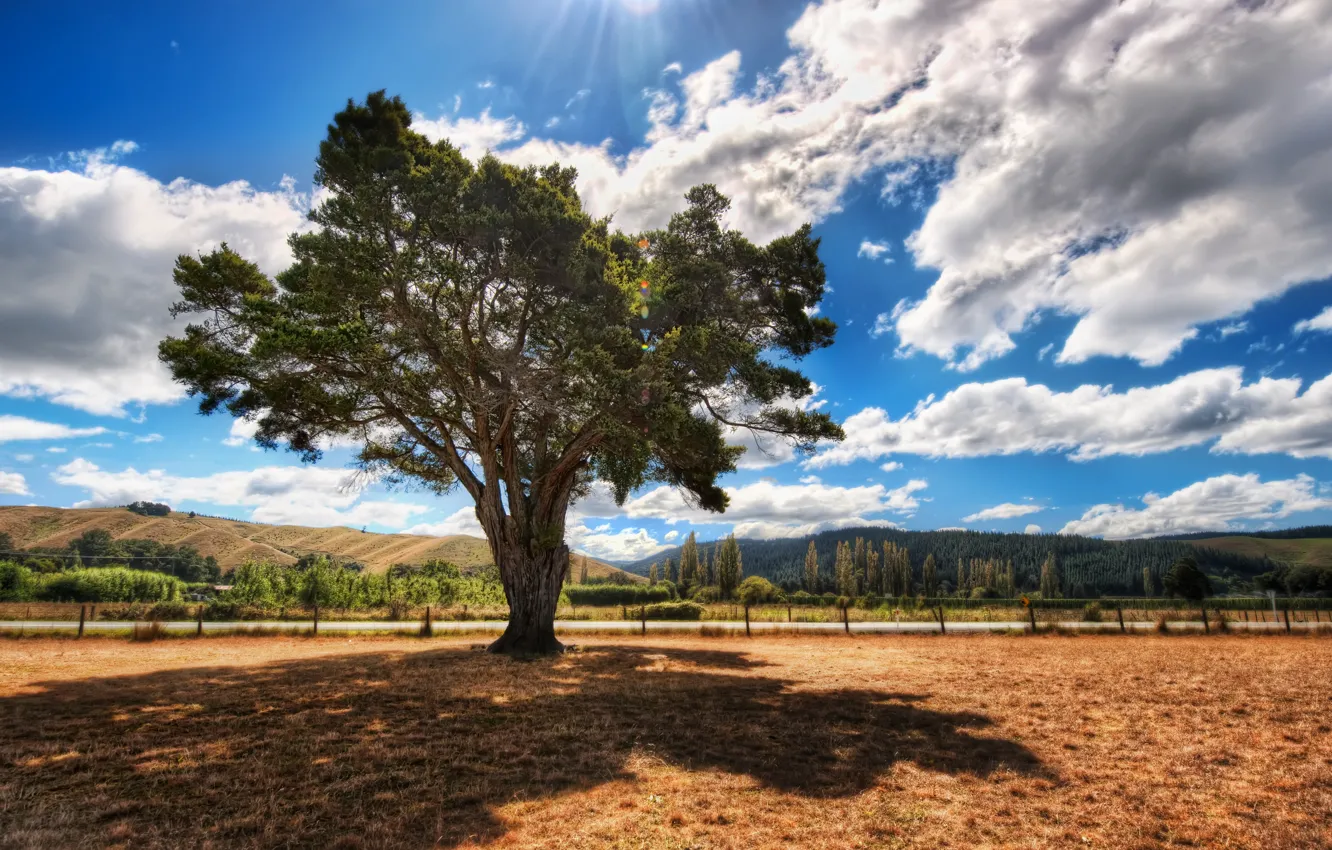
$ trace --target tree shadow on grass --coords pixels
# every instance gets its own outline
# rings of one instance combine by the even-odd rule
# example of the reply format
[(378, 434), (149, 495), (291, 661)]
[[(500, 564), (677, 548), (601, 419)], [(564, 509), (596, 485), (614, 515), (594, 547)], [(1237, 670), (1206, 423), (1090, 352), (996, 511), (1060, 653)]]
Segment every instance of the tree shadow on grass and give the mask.
[(864, 690), (794, 691), (790, 682), (760, 674), (763, 665), (738, 652), (619, 646), (524, 663), (456, 648), (409, 653), (366, 653), (246, 667), (200, 668), (42, 684), (40, 693), (0, 699), (0, 823), (8, 824), (0, 847), (101, 846), (119, 830), (137, 847), (201, 846), (408, 847), (495, 839), (507, 829), (492, 811), (503, 804), (583, 790), (628, 776), (625, 765), (632, 753), (651, 754), (679, 767), (747, 775), (766, 786), (809, 797), (834, 798), (863, 792), (897, 761), (911, 761), (931, 771), (985, 775), (1002, 768), (1026, 775), (1047, 775), (1034, 754), (1015, 742), (971, 734), (992, 724), (980, 714), (935, 712), (919, 705), (925, 696)]

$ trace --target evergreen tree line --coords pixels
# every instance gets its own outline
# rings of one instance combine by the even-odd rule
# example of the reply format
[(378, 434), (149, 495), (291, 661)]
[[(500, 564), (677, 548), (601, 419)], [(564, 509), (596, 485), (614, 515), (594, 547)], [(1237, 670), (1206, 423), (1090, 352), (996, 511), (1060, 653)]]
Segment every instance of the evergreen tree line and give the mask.
[[(1194, 557), (1205, 572), (1218, 578), (1223, 590), (1226, 580), (1250, 580), (1280, 566), (1269, 559), (1213, 550), (1176, 540), (1109, 541), (1070, 535), (1034, 535), (965, 531), (912, 531), (866, 528), (827, 532), (808, 538), (735, 541), (747, 574), (761, 576), (788, 592), (831, 593), (849, 597), (866, 594), (901, 597), (903, 588), (929, 596), (971, 594), (1012, 595), (1029, 591), (1075, 598), (1092, 598), (1103, 595), (1138, 596), (1160, 592), (1162, 576), (1181, 557)], [(685, 545), (625, 568), (646, 575), (653, 561), (673, 564), (685, 558), (688, 546), (695, 553), (707, 550), (690, 537)], [(1056, 568), (1043, 576), (1051, 556)]]

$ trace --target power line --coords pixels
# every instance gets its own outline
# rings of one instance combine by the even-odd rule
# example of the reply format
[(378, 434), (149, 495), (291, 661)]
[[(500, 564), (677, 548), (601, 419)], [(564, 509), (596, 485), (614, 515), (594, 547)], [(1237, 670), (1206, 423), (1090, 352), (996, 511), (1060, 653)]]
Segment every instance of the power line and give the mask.
[[(70, 559), (77, 556), (84, 560), (91, 559), (107, 559), (123, 561), (130, 560), (179, 560), (186, 556), (176, 555), (84, 555), (77, 552), (70, 553), (62, 552), (48, 552), (16, 551), (0, 550), (0, 555), (17, 555), (30, 558)], [(201, 559), (208, 557), (200, 555)]]

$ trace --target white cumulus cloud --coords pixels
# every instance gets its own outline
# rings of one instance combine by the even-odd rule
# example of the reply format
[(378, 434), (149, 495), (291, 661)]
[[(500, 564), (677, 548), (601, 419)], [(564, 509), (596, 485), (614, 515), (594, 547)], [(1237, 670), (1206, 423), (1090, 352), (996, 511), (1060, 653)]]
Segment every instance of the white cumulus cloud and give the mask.
[(126, 404), (170, 403), (184, 396), (156, 357), (158, 340), (183, 325), (172, 321), (167, 310), (178, 294), (170, 273), (178, 254), (211, 250), (224, 241), (272, 274), (290, 264), (286, 235), (309, 226), (303, 217), (309, 201), (288, 183), (273, 191), (260, 191), (242, 180), (214, 187), (180, 179), (165, 183), (115, 161), (134, 150), (132, 143), (118, 143), (110, 149), (71, 157), (63, 170), (44, 171), (18, 167), (0, 168), (0, 394), (42, 398), (98, 414), (124, 416)]
[(61, 424), (41, 421), (14, 415), (0, 415), (0, 443), (18, 441), (63, 439), (98, 435), (105, 433), (107, 429), (100, 427), (76, 428)]
[(1314, 478), (1302, 474), (1290, 479), (1262, 482), (1256, 472), (1244, 475), (1229, 474), (1213, 477), (1190, 485), (1165, 496), (1149, 493), (1142, 498), (1142, 509), (1127, 508), (1121, 504), (1103, 504), (1092, 507), (1079, 519), (1066, 523), (1060, 533), (1119, 539), (1203, 531), (1231, 530), (1239, 520), (1273, 520), (1284, 519), (1296, 513), (1332, 508), (1332, 499), (1317, 495)]
[(575, 523), (569, 527), (565, 540), (571, 548), (603, 560), (622, 562), (635, 561), (652, 555), (669, 548), (670, 544), (656, 540), (648, 530), (640, 528), (625, 528), (612, 533), (608, 527), (599, 526), (591, 529), (581, 523)]
[[(788, 32), (791, 55), (746, 92), (737, 88), (743, 57), (732, 51), (650, 97), (648, 142), (620, 156), (609, 145), (565, 144), (533, 138), (503, 155), (520, 162), (564, 161), (579, 168), (581, 190), (594, 212), (613, 212), (626, 229), (662, 225), (689, 185), (712, 181), (735, 200), (729, 222), (759, 240), (839, 211), (848, 187), (881, 170), (889, 197), (932, 197), (923, 225), (906, 243), (918, 265), (939, 271), (938, 281), (894, 320), (901, 344), (972, 367), (1012, 349), (1015, 335), (1045, 312), (1078, 317), (1057, 358), (1076, 363), (1097, 355), (1127, 356), (1149, 365), (1167, 360), (1206, 323), (1235, 317), (1300, 283), (1332, 276), (1332, 244), (1323, 237), (1332, 221), (1332, 137), (1321, 129), (1332, 106), (1332, 11), (1324, 0), (1247, 4), (1224, 0), (1165, 0), (1150, 4), (1104, 0), (962, 0), (947, 4), (829, 0), (810, 4)], [(925, 180), (943, 178), (937, 192), (923, 192)]]
[(725, 514), (716, 514), (689, 505), (679, 491), (668, 487), (658, 487), (631, 498), (621, 508), (615, 505), (608, 486), (598, 483), (587, 497), (571, 506), (570, 518), (622, 516), (629, 519), (656, 519), (672, 524), (683, 522), (693, 525), (730, 525), (737, 537), (793, 537), (837, 528), (861, 526), (896, 526), (882, 514), (910, 516), (920, 507), (916, 494), (928, 487), (926, 480), (914, 479), (897, 488), (890, 489), (878, 484), (853, 487), (834, 486), (821, 483), (782, 484), (770, 479), (725, 489), (731, 501)]
[(1029, 534), (1040, 534), (1042, 530), (1041, 526), (1033, 523), (1034, 524), (1028, 524), (1024, 529), (1024, 533)]
[(484, 532), (476, 516), (475, 507), (469, 506), (457, 510), (442, 521), (434, 523), (421, 523), (405, 529), (404, 533), (433, 536), (466, 535), (485, 538)]
[(0, 494), (25, 495), (31, 495), (23, 475), (18, 473), (0, 471)]
[[(877, 260), (890, 251), (890, 243), (883, 241), (878, 242), (866, 239), (860, 243), (857, 253), (857, 257), (868, 258), (872, 260)], [(890, 258), (887, 262), (891, 262)]]
[(1042, 511), (1043, 507), (1030, 504), (1004, 503), (992, 507), (986, 508), (963, 518), (962, 522), (967, 523), (998, 519), (1010, 519), (1028, 515)]
[(1166, 384), (1117, 392), (1110, 386), (1084, 385), (1064, 393), (1018, 378), (962, 385), (939, 398), (929, 396), (897, 421), (877, 406), (863, 409), (843, 422), (846, 439), (804, 462), (806, 467), (817, 468), (904, 454), (954, 458), (1050, 451), (1068, 452), (1075, 461), (1115, 455), (1143, 455), (1211, 443), (1213, 453), (1284, 453), (1297, 457), (1332, 457), (1332, 374), (1301, 389), (1301, 380), (1263, 377), (1246, 385), (1240, 367), (1226, 367), (1187, 373)]
[(1297, 334), (1309, 331), (1317, 331), (1332, 332), (1332, 306), (1329, 306), (1317, 315), (1309, 319), (1298, 321), (1293, 327), (1293, 332)]

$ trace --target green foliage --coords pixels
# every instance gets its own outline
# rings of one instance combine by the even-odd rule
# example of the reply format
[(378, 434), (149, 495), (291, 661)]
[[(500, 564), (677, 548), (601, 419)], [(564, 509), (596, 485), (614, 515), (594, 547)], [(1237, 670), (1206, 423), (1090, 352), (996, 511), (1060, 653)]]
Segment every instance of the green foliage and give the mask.
[(105, 529), (95, 529), (85, 532), (62, 548), (30, 549), (23, 555), (13, 556), (14, 561), (26, 564), (38, 572), (53, 572), (63, 568), (98, 567), (120, 564), (136, 570), (161, 572), (189, 582), (216, 582), (220, 577), (220, 570), (213, 556), (204, 557), (193, 546), (164, 544), (149, 539), (131, 539), (117, 540)]
[(1039, 591), (1043, 599), (1052, 599), (1062, 595), (1062, 583), (1057, 559), (1054, 553), (1050, 553), (1041, 566)]
[(745, 605), (754, 605), (785, 602), (785, 594), (765, 578), (752, 575), (739, 584), (735, 595)]
[(1100, 622), (1102, 619), (1102, 609), (1099, 603), (1092, 602), (1084, 605), (1082, 613), (1082, 622)]
[(1263, 591), (1272, 590), (1293, 596), (1306, 595), (1332, 596), (1332, 566), (1318, 565), (1283, 566), (1259, 576), (1255, 583), (1258, 589)]
[(144, 516), (162, 517), (170, 515), (171, 509), (169, 505), (144, 501), (137, 501), (125, 506), (128, 511)]
[(720, 602), (723, 598), (718, 587), (714, 585), (712, 586), (703, 586), (697, 587), (691, 590), (687, 598), (697, 602), (707, 604)]
[(700, 620), (705, 610), (703, 605), (690, 601), (679, 601), (675, 602), (664, 602), (646, 605), (645, 614), (646, 619), (663, 620)]
[(1198, 601), (1211, 594), (1212, 590), (1209, 580), (1192, 557), (1186, 556), (1177, 560), (1166, 573), (1161, 582), (1164, 590), (1167, 595)]
[(715, 561), (716, 567), (715, 571), (719, 593), (722, 599), (730, 599), (734, 596), (743, 576), (743, 564), (739, 545), (732, 533), (722, 543), (718, 549)]
[(570, 603), (577, 606), (609, 606), (638, 605), (657, 602), (665, 602), (673, 599), (673, 587), (667, 583), (662, 582), (651, 586), (642, 584), (624, 585), (601, 584), (589, 585), (569, 585), (564, 588), (564, 593)]
[(179, 579), (159, 573), (118, 567), (99, 567), (64, 571), (40, 576), (40, 586), (36, 593), (36, 600), (56, 602), (172, 602), (180, 600), (187, 586)]
[(459, 577), (456, 566), (442, 561), (435, 561), (419, 567), (397, 565), (382, 574), (369, 574), (317, 557), (305, 566), (283, 566), (265, 562), (248, 562), (237, 567), (232, 577), (232, 588), (219, 596), (219, 602), (232, 605), (271, 608), (319, 605), (326, 608), (353, 610), (384, 606), (456, 605), (505, 605), (502, 587), (492, 579)]
[(7, 561), (0, 561), (0, 602), (25, 602), (34, 600), (39, 587), (39, 582), (33, 571), (26, 566)]
[(853, 553), (850, 545), (844, 542), (839, 542), (837, 549), (833, 572), (835, 577), (837, 592), (842, 596), (847, 597), (856, 596), (856, 583), (855, 579)]
[(682, 596), (690, 596), (692, 589), (704, 584), (704, 577), (701, 573), (698, 550), (695, 533), (691, 531), (683, 544), (680, 554), (680, 579), (679, 583)]
[(819, 562), (815, 542), (810, 540), (805, 556), (803, 576), (803, 590), (809, 593), (817, 593), (820, 589)]

